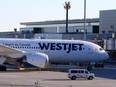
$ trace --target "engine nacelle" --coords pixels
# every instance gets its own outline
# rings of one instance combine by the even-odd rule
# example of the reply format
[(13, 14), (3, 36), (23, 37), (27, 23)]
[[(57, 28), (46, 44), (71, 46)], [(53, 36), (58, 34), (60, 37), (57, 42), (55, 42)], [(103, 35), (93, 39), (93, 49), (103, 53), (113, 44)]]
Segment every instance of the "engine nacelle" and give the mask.
[(25, 53), (26, 61), (27, 63), (32, 64), (32, 65), (40, 68), (44, 68), (47, 67), (48, 63), (49, 65), (49, 60), (48, 55), (44, 54), (45, 53), (41, 53), (37, 52), (39, 53)]

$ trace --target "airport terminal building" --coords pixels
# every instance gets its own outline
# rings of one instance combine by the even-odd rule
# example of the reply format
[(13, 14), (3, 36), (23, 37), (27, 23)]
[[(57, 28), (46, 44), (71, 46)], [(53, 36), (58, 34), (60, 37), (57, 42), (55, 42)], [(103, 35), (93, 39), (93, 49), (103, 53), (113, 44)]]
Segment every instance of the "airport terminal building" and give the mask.
[[(66, 21), (64, 20), (45, 21), (35, 22), (27, 22), (19, 23), (24, 26), (26, 27), (20, 28), (21, 33), (22, 32), (29, 32), (27, 33), (31, 32), (34, 33), (36, 39), (37, 38), (42, 38), (55, 39), (59, 38), (57, 39), (81, 39), (81, 40), (83, 39), (84, 29), (84, 19), (71, 19), (73, 20), (69, 20), (68, 25), (68, 32), (67, 34), (66, 31)], [(115, 34), (116, 28), (116, 10), (103, 10), (102, 12), (101, 10), (99, 14), (100, 18), (98, 18), (86, 19), (86, 34), (87, 40), (95, 40), (96, 38), (101, 39), (113, 38), (112, 37), (112, 32), (114, 32)], [(67, 35), (68, 34), (68, 37)]]
[[(54, 21), (50, 21), (36, 22), (29, 22), (21, 23), (21, 25), (26, 25), (26, 28), (22, 28), (19, 30), (23, 31), (27, 30), (32, 31), (34, 31), (38, 33), (66, 33), (66, 27), (65, 29), (66, 23), (66, 21), (64, 20), (56, 20)], [(85, 31), (83, 30), (84, 20), (82, 19), (72, 19), (74, 20), (69, 20), (68, 29), (68, 33), (82, 33)], [(87, 31), (85, 32), (90, 33), (94, 33), (95, 31), (94, 32), (92, 27), (100, 25), (99, 24), (99, 18), (95, 18), (97, 19), (86, 19), (86, 27)]]
[[(68, 33), (66, 33), (66, 24), (65, 20), (58, 20), (52, 21), (36, 22), (31, 22), (21, 23), (21, 25), (26, 25), (26, 28), (20, 28), (20, 31), (25, 32), (25, 31), (32, 32), (35, 34), (35, 38), (42, 38), (46, 39), (44, 38), (53, 39), (72, 39), (70, 38), (77, 39), (83, 39), (84, 27), (83, 29), (84, 21), (83, 19), (75, 19), (73, 20), (69, 20), (68, 29)], [(88, 34), (92, 34), (99, 33), (99, 19), (97, 18), (93, 19), (87, 19), (86, 22), (86, 33)]]

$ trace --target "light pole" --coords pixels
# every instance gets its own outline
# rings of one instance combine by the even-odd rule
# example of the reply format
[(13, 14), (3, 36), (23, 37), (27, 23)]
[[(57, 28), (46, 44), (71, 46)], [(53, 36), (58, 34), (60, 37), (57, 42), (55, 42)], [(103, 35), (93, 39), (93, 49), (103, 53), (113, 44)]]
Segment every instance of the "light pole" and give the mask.
[(65, 2), (64, 8), (66, 9), (66, 33), (68, 33), (68, 11), (71, 7), (70, 2)]
[(84, 40), (86, 40), (86, 0), (84, 0)]

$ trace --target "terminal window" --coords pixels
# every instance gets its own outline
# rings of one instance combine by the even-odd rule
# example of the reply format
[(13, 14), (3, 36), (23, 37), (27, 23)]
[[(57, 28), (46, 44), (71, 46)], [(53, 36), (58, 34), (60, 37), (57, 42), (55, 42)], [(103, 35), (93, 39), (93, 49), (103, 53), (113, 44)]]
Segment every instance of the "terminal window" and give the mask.
[(93, 26), (93, 33), (99, 33), (99, 26)]

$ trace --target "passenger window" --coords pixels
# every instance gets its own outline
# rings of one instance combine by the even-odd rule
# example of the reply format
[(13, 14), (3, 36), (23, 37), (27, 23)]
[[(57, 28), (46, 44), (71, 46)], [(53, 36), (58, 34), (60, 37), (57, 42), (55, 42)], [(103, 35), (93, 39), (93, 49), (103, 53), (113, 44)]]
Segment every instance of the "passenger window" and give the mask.
[(77, 70), (72, 70), (71, 73), (77, 73)]
[(84, 73), (84, 71), (81, 71), (81, 73)]
[(85, 74), (88, 74), (88, 71), (85, 71)]

